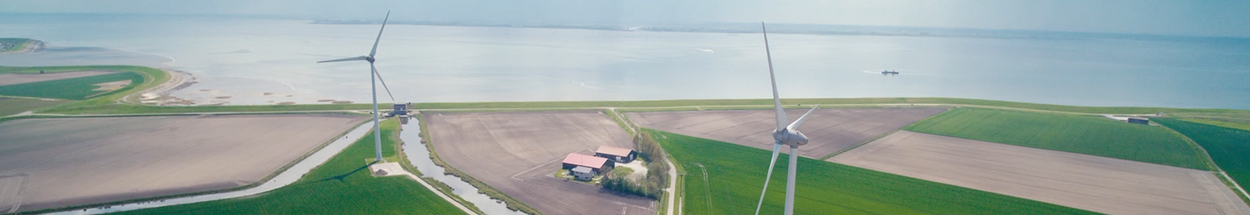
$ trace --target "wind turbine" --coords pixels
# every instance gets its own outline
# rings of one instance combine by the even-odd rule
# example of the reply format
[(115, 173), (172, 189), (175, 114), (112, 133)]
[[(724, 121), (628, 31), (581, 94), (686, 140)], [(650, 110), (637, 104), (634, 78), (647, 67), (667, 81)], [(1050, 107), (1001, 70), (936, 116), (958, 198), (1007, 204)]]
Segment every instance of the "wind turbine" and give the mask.
[(762, 206), (763, 198), (766, 193), (769, 180), (779, 153), (780, 148), (784, 145), (790, 146), (788, 172), (784, 213), (786, 215), (793, 215), (794, 205), (794, 196), (795, 190), (797, 169), (797, 148), (808, 143), (809, 139), (805, 135), (798, 131), (798, 127), (803, 123), (808, 115), (818, 108), (819, 105), (817, 105), (793, 122), (787, 125), (786, 122), (788, 120), (783, 109), (780, 101), (772, 65), (771, 60), (771, 55), (767, 41), (766, 28), (763, 22), (760, 23), (763, 30), (765, 44), (771, 82), (776, 115), (776, 127), (772, 134), (775, 140), (774, 148), (772, 152), (772, 156), (763, 189), (756, 212), (757, 215)]
[(316, 62), (321, 63), (348, 61), (364, 60), (368, 62), (371, 68), (371, 83), (372, 93), (374, 130), (375, 142), (375, 161), (380, 162), (384, 161), (381, 152), (380, 133), (379, 116), (377, 98), (375, 76), (378, 81), (381, 81), (388, 94), (394, 103), (394, 98), (374, 65), (376, 51), (386, 23), (389, 18), (389, 11), (388, 11), (374, 44), (370, 52), (367, 56), (363, 56), (321, 61)]

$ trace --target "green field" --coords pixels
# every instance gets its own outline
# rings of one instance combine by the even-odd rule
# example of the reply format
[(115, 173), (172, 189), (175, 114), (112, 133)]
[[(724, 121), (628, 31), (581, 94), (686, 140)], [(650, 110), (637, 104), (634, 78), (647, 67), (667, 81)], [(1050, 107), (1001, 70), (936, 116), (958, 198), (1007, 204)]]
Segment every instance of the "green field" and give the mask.
[[(28, 83), (12, 85), (0, 86), (0, 95), (47, 98), (52, 98), (72, 100), (79, 100), (108, 94), (133, 88), (135, 84), (141, 84), (144, 80), (143, 76), (135, 73), (126, 72), (93, 76), (56, 80)], [(94, 90), (98, 88), (95, 84), (117, 81), (131, 80), (131, 84), (118, 90), (107, 92)]]
[[(916, 179), (818, 160), (802, 158), (798, 162), (799, 172), (796, 190), (796, 214), (1091, 214), (1089, 212), (1057, 205)], [(647, 129), (643, 131), (648, 132), (675, 158), (675, 162), (684, 170), (684, 213), (689, 214), (750, 214), (754, 213), (767, 169), (766, 163), (770, 158), (769, 151), (733, 144)], [(781, 214), (783, 209), (787, 157), (783, 155), (778, 160), (761, 214)]]
[(121, 112), (113, 110), (117, 106), (138, 106), (127, 104), (117, 104), (126, 96), (159, 85), (169, 80), (169, 74), (163, 71), (153, 68), (138, 66), (61, 66), (39, 67), (16, 67), (0, 66), (0, 74), (11, 73), (18, 73), (35, 74), (41, 71), (50, 72), (93, 71), (99, 71), (104, 70), (131, 73), (142, 77), (142, 82), (136, 82), (132, 81), (130, 85), (122, 89), (103, 94), (91, 96), (89, 99), (51, 107), (40, 112), (70, 113), (75, 113), (75, 111), (86, 112)]
[(0, 53), (5, 52), (20, 51), (26, 48), (29, 44), (35, 40), (23, 38), (0, 38)]
[[(373, 135), (370, 133), (304, 176), (298, 181), (292, 184), (257, 196), (229, 199), (124, 212), (118, 214), (463, 214), (465, 213), (413, 180), (403, 176), (376, 178), (371, 176), (365, 160), (374, 158)], [(383, 125), (383, 155), (392, 159), (396, 156), (394, 133), (397, 127), (397, 120), (387, 120)]]
[(70, 101), (58, 100), (48, 100), (32, 99), (10, 98), (0, 97), (0, 117), (16, 114), (30, 110), (57, 105), (67, 103)]
[(1211, 125), (1202, 124), (1169, 118), (1153, 118), (1154, 121), (1182, 133), (1204, 148), (1217, 165), (1226, 172), (1230, 177), (1244, 188), (1250, 184), (1250, 161), (1247, 157), (1250, 153), (1250, 130), (1243, 130)]
[(1210, 169), (1200, 151), (1185, 141), (1183, 137), (1162, 127), (1131, 124), (1115, 121), (1098, 116), (1044, 113), (966, 108), (962, 108), (949, 111), (903, 128), (911, 131), (1045, 149), (1093, 155), (1204, 170)]
[(1239, 122), (1234, 122), (1230, 121), (1213, 119), (1191, 118), (1182, 118), (1181, 120), (1197, 123), (1206, 124), (1224, 127), (1245, 130), (1250, 131), (1250, 124)]

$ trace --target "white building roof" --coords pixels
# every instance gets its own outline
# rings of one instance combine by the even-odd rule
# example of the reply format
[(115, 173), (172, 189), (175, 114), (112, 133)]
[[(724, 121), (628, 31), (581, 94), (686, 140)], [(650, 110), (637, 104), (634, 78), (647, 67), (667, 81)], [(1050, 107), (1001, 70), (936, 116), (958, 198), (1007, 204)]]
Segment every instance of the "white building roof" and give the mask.
[(572, 170), (570, 171), (581, 173), (591, 173), (592, 170), (588, 167), (582, 166), (577, 166), (579, 167), (572, 168)]

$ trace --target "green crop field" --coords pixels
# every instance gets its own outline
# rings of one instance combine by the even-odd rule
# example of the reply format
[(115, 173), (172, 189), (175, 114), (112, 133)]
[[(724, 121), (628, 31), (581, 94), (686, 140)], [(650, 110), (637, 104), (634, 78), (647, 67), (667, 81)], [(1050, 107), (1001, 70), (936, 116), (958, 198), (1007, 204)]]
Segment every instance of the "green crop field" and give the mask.
[(1210, 119), (1196, 118), (1182, 118), (1181, 120), (1197, 123), (1206, 124), (1224, 127), (1245, 130), (1250, 131), (1250, 124), (1225, 120)]
[(1185, 141), (1182, 136), (1160, 127), (1124, 123), (1095, 116), (965, 108), (960, 108), (926, 119), (904, 128), (911, 131), (1030, 147), (1100, 156), (1204, 170), (1210, 169), (1200, 151)]
[[(133, 81), (129, 86), (121, 89), (110, 92), (92, 96), (88, 99), (76, 102), (54, 106), (41, 111), (42, 112), (57, 112), (64, 113), (85, 110), (90, 110), (100, 112), (114, 112), (115, 106), (137, 106), (139, 105), (122, 104), (116, 103), (124, 97), (142, 90), (148, 89), (164, 83), (171, 78), (166, 72), (153, 68), (138, 66), (104, 65), (103, 66), (60, 66), (38, 67), (16, 67), (0, 66), (0, 74), (11, 73), (16, 73), (35, 74), (41, 71), (50, 72), (93, 71), (97, 71), (104, 70), (133, 73), (142, 77), (142, 81), (138, 82)], [(144, 106), (147, 107), (157, 107), (155, 106)]]
[[(403, 176), (376, 178), (369, 173), (365, 159), (370, 159), (374, 157), (373, 135), (370, 133), (304, 176), (295, 183), (257, 196), (229, 199), (124, 212), (118, 214), (465, 214), (462, 211), (413, 180)], [(383, 155), (392, 159), (396, 155), (394, 133), (397, 128), (397, 120), (386, 120), (383, 125)]]
[[(796, 191), (795, 214), (1091, 214), (1089, 212), (1057, 205), (932, 182), (802, 157), (798, 163), (799, 167)], [(767, 169), (766, 163), (770, 158), (770, 151), (727, 143), (647, 129), (652, 135), (674, 158), (676, 163), (685, 171), (684, 184), (684, 214), (750, 214), (754, 213)], [(782, 214), (788, 157), (783, 153), (777, 162), (761, 214)]]
[(28, 83), (12, 85), (0, 86), (0, 95), (4, 95), (30, 97), (51, 98), (74, 100), (79, 100), (111, 93), (111, 92), (96, 91), (98, 87), (94, 84), (125, 80), (131, 80), (131, 84), (112, 92), (123, 91), (131, 88), (135, 85), (143, 83), (144, 79), (141, 75), (134, 73), (126, 72), (93, 76), (56, 80)]
[(34, 40), (23, 38), (0, 38), (0, 53), (5, 52), (20, 51), (26, 48)]
[(1153, 118), (1154, 121), (1182, 133), (1204, 148), (1217, 165), (1226, 172), (1230, 177), (1244, 188), (1250, 184), (1250, 160), (1245, 156), (1250, 155), (1250, 130), (1243, 130), (1212, 125), (1202, 124), (1169, 118)]

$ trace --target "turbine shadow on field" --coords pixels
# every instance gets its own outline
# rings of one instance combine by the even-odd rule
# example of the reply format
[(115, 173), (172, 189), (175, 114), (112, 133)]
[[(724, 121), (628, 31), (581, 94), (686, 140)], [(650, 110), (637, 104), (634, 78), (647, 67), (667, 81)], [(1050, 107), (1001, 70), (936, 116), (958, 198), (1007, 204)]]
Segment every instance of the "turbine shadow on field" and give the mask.
[(371, 165), (377, 163), (377, 161), (372, 161), (358, 168), (346, 173), (339, 175), (334, 176), (316, 181), (317, 182), (321, 182), (333, 180), (336, 180), (340, 182), (345, 182), (345, 178), (351, 175), (366, 169)]

